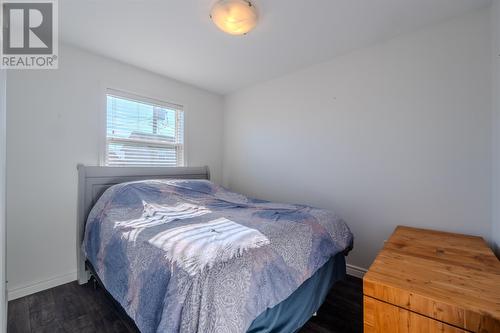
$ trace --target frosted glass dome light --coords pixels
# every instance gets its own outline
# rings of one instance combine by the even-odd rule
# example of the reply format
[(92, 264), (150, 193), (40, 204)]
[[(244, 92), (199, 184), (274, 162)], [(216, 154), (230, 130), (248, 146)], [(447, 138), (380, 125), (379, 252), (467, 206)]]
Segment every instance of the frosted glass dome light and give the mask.
[(243, 0), (219, 0), (213, 7), (210, 14), (211, 19), (218, 28), (227, 33), (233, 35), (242, 35), (247, 33), (254, 28), (257, 22), (257, 13), (255, 8), (250, 1)]

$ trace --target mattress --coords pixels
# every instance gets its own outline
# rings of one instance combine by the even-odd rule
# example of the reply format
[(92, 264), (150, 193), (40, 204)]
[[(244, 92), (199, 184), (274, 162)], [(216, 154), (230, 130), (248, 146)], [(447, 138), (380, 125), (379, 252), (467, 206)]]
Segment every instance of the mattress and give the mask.
[(105, 288), (134, 321), (141, 332), (245, 332), (252, 328), (259, 316), (282, 303), (334, 257), (352, 246), (352, 235), (345, 223), (331, 212), (302, 205), (281, 204), (252, 199), (229, 191), (208, 181), (200, 180), (149, 180), (115, 185), (103, 194), (91, 211), (86, 225), (83, 251)]

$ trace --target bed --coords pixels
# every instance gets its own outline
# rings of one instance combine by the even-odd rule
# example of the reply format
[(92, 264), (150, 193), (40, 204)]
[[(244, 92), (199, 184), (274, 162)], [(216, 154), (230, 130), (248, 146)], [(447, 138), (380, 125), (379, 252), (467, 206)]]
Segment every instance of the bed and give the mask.
[(318, 310), (333, 283), (345, 276), (345, 256), (352, 247), (353, 236), (346, 224), (331, 212), (302, 205), (281, 204), (249, 198), (227, 190), (209, 181), (210, 175), (208, 167), (160, 168), (133, 168), (91, 167), (79, 165), (79, 196), (77, 240), (78, 281), (83, 284), (93, 275), (133, 321), (142, 332), (296, 332)]

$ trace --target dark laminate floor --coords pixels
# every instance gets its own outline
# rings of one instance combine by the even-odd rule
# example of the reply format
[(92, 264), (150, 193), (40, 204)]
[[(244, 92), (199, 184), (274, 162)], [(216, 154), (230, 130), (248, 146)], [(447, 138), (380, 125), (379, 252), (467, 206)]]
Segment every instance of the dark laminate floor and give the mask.
[[(8, 333), (33, 332), (137, 332), (137, 330), (128, 318), (121, 314), (100, 288), (94, 289), (91, 284), (80, 286), (74, 282), (9, 302), (8, 307)], [(319, 311), (317, 316), (312, 318), (299, 333), (354, 332), (362, 332), (362, 283), (360, 279), (348, 276), (347, 280), (339, 282), (334, 286), (327, 299)]]

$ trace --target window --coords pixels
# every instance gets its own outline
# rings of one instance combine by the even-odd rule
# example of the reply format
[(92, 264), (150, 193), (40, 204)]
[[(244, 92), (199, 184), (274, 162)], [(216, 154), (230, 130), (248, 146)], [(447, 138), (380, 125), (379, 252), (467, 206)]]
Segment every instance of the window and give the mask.
[(181, 106), (151, 100), (133, 96), (119, 92), (107, 90), (107, 118), (106, 141), (106, 151), (105, 164), (111, 166), (184, 166), (184, 113)]

